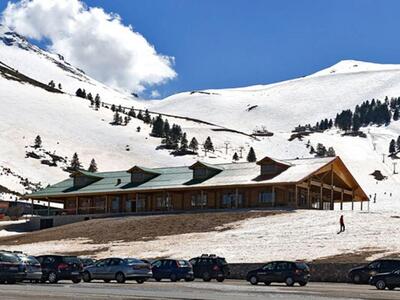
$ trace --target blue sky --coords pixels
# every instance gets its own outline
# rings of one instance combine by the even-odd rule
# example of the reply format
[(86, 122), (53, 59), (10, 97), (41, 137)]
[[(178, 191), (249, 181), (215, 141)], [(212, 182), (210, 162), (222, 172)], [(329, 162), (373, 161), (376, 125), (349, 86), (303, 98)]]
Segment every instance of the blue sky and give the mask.
[[(86, 0), (86, 5), (103, 7), (106, 11), (118, 13), (122, 18), (124, 24), (130, 24), (156, 47), (157, 52), (175, 57), (175, 69), (178, 74), (177, 78), (157, 88), (163, 97), (177, 92), (196, 89), (232, 87), (274, 82), (306, 75), (345, 59), (354, 59), (385, 63), (400, 63), (400, 46), (398, 29), (400, 25), (400, 1), (344, 0), (328, 1), (298, 0), (294, 1), (284, 0), (269, 1), (265, 0), (218, 0), (144, 0), (140, 1), (124, 0)], [(4, 9), (7, 1), (1, 0), (0, 9)]]

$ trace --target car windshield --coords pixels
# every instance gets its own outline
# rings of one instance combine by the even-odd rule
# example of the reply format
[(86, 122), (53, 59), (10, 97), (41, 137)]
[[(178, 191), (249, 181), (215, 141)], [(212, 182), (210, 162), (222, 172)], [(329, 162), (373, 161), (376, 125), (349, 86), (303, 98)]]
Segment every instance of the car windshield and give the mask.
[(18, 255), (21, 260), (25, 263), (31, 265), (35, 265), (40, 264), (38, 260), (34, 257), (32, 256), (24, 256)]
[(296, 263), (296, 267), (301, 270), (309, 270), (309, 266), (308, 268), (307, 264), (303, 263)]
[(16, 255), (9, 253), (0, 253), (0, 260), (1, 262), (16, 263), (20, 262), (20, 260)]
[(79, 264), (81, 263), (79, 259), (76, 257), (70, 256), (66, 256), (68, 257), (63, 257), (63, 261), (68, 264)]
[(144, 262), (138, 259), (134, 258), (126, 258), (125, 261), (129, 264), (143, 264)]
[(227, 265), (227, 263), (225, 259), (226, 258), (218, 258), (217, 261), (218, 264), (223, 265)]

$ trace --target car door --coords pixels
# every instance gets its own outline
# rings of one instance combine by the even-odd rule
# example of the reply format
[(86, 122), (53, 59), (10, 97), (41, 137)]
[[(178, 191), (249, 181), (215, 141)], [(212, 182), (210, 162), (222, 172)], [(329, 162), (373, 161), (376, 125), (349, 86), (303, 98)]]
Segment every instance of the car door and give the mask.
[(400, 270), (395, 270), (397, 271), (394, 271), (389, 275), (386, 277), (386, 282), (387, 286), (391, 286), (398, 287), (400, 286)]
[(111, 258), (106, 269), (105, 279), (114, 279), (116, 274), (121, 271), (123, 271), (123, 267), (122, 266), (124, 262), (122, 259), (116, 258)]
[(273, 281), (278, 282), (284, 282), (286, 278), (288, 275), (289, 270), (291, 266), (288, 262), (278, 262), (275, 267), (274, 273), (273, 276)]
[(193, 268), (194, 276), (196, 277), (200, 276), (198, 275), (199, 273), (199, 263), (200, 259), (198, 258), (194, 258), (196, 259), (192, 259), (188, 262), (190, 262)]
[(93, 279), (106, 279), (106, 273), (109, 262), (109, 259), (104, 259), (99, 261), (92, 267), (90, 267), (90, 271)]
[(265, 282), (272, 282), (273, 280), (273, 274), (275, 267), (276, 263), (274, 262), (270, 262), (263, 266), (257, 273), (257, 275), (260, 281)]
[(380, 261), (373, 261), (375, 262), (371, 262), (367, 267), (366, 270), (362, 272), (362, 277), (364, 277), (363, 279), (367, 280), (372, 276), (380, 272), (381, 272), (381, 266), (382, 262)]
[(56, 258), (52, 256), (46, 256), (42, 258), (42, 264), (41, 262), (42, 268), (42, 273), (43, 275), (48, 276), (49, 273), (53, 271), (55, 271)]
[(158, 261), (153, 262), (151, 266), (152, 266), (152, 270), (154, 278), (162, 278), (162, 270), (161, 272), (162, 261), (158, 260)]

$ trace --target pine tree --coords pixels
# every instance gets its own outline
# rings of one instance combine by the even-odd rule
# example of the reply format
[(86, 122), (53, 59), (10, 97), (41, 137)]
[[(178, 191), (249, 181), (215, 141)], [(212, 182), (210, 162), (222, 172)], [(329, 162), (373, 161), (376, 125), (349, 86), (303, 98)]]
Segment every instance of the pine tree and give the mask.
[(254, 151), (253, 147), (251, 147), (247, 156), (247, 161), (250, 162), (256, 162), (257, 158), (256, 157), (255, 151)]
[(115, 111), (113, 118), (113, 120), (112, 124), (115, 125), (119, 125), (120, 123), (121, 118), (118, 112), (119, 111)]
[(333, 147), (329, 147), (326, 153), (326, 156), (329, 157), (336, 157), (336, 155), (335, 151)]
[(180, 143), (180, 151), (187, 151), (188, 149), (188, 142), (187, 138), (186, 133), (183, 133)]
[(361, 126), (361, 120), (358, 114), (353, 114), (352, 125), (352, 131), (354, 132), (358, 132)]
[(327, 152), (326, 148), (323, 144), (319, 143), (317, 144), (316, 155), (319, 157), (325, 157)]
[(96, 94), (95, 98), (94, 102), (95, 100), (95, 107), (97, 111), (100, 107), (100, 103), (101, 103), (99, 94)]
[(170, 126), (167, 118), (164, 123), (163, 134), (164, 132), (164, 137), (170, 135), (170, 130), (171, 132)]
[(135, 118), (136, 116), (136, 114), (134, 110), (134, 107), (132, 107), (129, 112), (128, 115), (131, 117)]
[(88, 169), (88, 171), (94, 173), (98, 171), (97, 163), (96, 162), (94, 158), (93, 158), (90, 163), (90, 165)]
[(58, 85), (58, 89), (61, 90), (62, 90), (62, 86), (60, 82)]
[(82, 89), (80, 88), (78, 88), (75, 94), (77, 97), (82, 97)]
[(400, 135), (399, 135), (396, 142), (396, 150), (399, 151), (400, 151)]
[(82, 166), (79, 160), (78, 154), (75, 152), (71, 161), (70, 166), (70, 170), (76, 171), (83, 168), (82, 167)]
[(396, 153), (396, 143), (394, 139), (392, 139), (389, 146), (389, 153), (392, 154)]
[(204, 143), (204, 149), (207, 151), (214, 151), (214, 147), (210, 137), (207, 137), (206, 141)]
[(143, 118), (142, 111), (140, 110), (137, 115), (137, 119), (142, 120), (143, 120)]
[(116, 108), (114, 104), (112, 104), (111, 107), (111, 111), (114, 112), (116, 111)]
[(155, 137), (163, 137), (164, 135), (164, 122), (161, 116), (162, 115), (158, 115), (153, 124), (151, 135)]
[(136, 129), (137, 132), (140, 132), (141, 131), (141, 127), (139, 125)]
[(394, 121), (398, 121), (400, 118), (399, 107), (396, 107), (394, 111), (393, 118)]
[(42, 146), (42, 141), (40, 135), (36, 136), (36, 137), (34, 141), (34, 147), (35, 149), (43, 147)]
[(84, 88), (82, 91), (81, 97), (83, 98), (86, 98), (86, 92)]
[(48, 84), (49, 87), (54, 88), (55, 88), (56, 85), (55, 84), (53, 80), (51, 80)]
[(198, 142), (196, 138), (194, 137), (193, 137), (189, 145), (189, 149), (193, 151), (193, 152), (197, 152), (198, 148)]
[(92, 102), (93, 101), (93, 97), (91, 93), (88, 93), (87, 95), (87, 99), (91, 101)]
[(239, 157), (237, 153), (235, 152), (232, 158), (232, 160), (236, 162), (237, 161), (239, 160)]
[(151, 117), (149, 112), (146, 108), (145, 113), (143, 119), (144, 123), (149, 124), (151, 123)]

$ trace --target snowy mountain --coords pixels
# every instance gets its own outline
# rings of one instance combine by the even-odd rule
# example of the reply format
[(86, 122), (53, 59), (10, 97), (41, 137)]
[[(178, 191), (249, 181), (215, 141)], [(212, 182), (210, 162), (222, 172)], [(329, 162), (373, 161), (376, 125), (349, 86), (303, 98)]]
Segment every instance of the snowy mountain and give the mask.
[[(300, 124), (314, 123), (322, 119), (333, 117), (344, 109), (352, 109), (363, 101), (374, 98), (397, 97), (400, 93), (400, 65), (384, 65), (353, 61), (343, 61), (329, 68), (308, 76), (278, 83), (240, 88), (185, 92), (157, 101), (146, 101), (132, 96), (129, 91), (122, 91), (111, 88), (91, 78), (77, 67), (71, 65), (60, 55), (52, 54), (33, 45), (17, 34), (0, 26), (0, 185), (16, 192), (23, 193), (37, 187), (39, 182), (42, 186), (59, 181), (68, 175), (63, 169), (76, 151), (86, 168), (94, 157), (100, 170), (111, 170), (126, 169), (136, 164), (148, 166), (168, 166), (182, 164), (190, 164), (199, 159), (214, 162), (224, 162), (231, 161), (233, 154), (242, 152), (244, 161), (250, 147), (254, 147), (258, 158), (268, 155), (279, 158), (307, 157), (311, 155), (306, 147), (307, 139), (314, 145), (321, 142), (326, 146), (332, 146), (348, 165), (368, 193), (377, 193), (382, 202), (370, 205), (382, 207), (381, 203), (388, 203), (389, 208), (400, 207), (400, 203), (395, 202), (400, 175), (392, 175), (392, 161), (388, 158), (382, 163), (382, 153), (387, 154), (389, 141), (400, 134), (400, 121), (393, 122), (388, 126), (362, 128), (367, 138), (344, 136), (335, 128), (322, 133), (315, 133), (301, 140), (288, 141), (294, 127)], [(160, 113), (172, 124), (179, 124), (190, 140), (193, 136), (201, 143), (210, 135), (216, 149), (214, 153), (180, 156), (172, 156), (168, 150), (157, 149), (162, 139), (149, 136), (152, 127), (133, 117), (127, 126), (114, 126), (110, 124), (114, 116), (109, 104), (121, 105), (128, 108), (149, 109), (153, 117)], [(106, 104), (96, 111), (87, 100), (74, 96), (79, 87), (94, 95), (98, 93)], [(273, 136), (259, 137), (252, 136), (253, 131), (264, 127), (275, 134)], [(378, 169), (389, 178), (377, 184), (370, 174)], [(41, 136), (44, 146), (38, 150), (31, 147), (37, 134)], [(56, 85), (55, 89), (49, 88), (47, 84), (53, 80)], [(50, 165), (55, 156), (57, 166)], [(394, 198), (388, 198), (390, 190)], [(59, 82), (63, 88), (58, 89)]]

